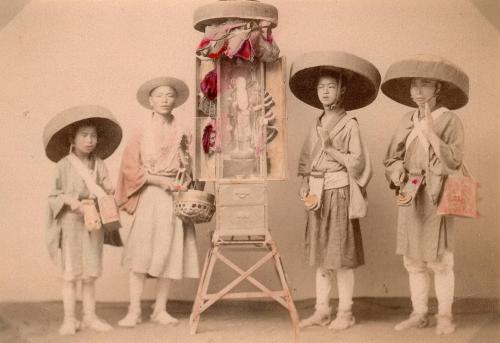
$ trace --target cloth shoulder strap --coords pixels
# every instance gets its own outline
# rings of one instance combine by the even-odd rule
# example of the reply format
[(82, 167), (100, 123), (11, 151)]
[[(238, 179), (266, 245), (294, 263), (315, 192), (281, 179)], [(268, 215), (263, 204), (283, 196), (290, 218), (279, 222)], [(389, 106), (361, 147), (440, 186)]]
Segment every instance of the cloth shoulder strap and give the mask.
[(77, 172), (82, 178), (91, 193), (98, 197), (102, 197), (106, 195), (105, 191), (97, 184), (95, 180), (97, 173), (97, 159), (94, 167), (94, 175), (92, 176), (88, 168), (71, 152), (68, 157), (70, 162)]
[[(324, 128), (327, 130), (332, 130), (329, 136), (331, 140), (344, 128), (348, 121), (355, 118), (353, 115), (348, 113), (342, 118), (332, 127), (329, 125)], [(324, 154), (324, 152), (321, 148), (321, 138), (319, 137), (319, 133), (317, 133), (317, 125), (316, 128), (316, 132), (318, 136), (318, 139), (313, 149), (313, 156), (315, 156), (312, 164), (312, 168), (317, 167), (320, 163)]]
[[(428, 151), (430, 144), (428, 140), (423, 133), (421, 127), (422, 124), (419, 122), (418, 117), (418, 108), (414, 113), (412, 117), (412, 121), (414, 126), (413, 130), (411, 131), (406, 140), (406, 151), (414, 139), (418, 137), (420, 143), (426, 151)], [(449, 111), (449, 109), (445, 107), (440, 107), (431, 113), (434, 120), (438, 119), (443, 113)]]

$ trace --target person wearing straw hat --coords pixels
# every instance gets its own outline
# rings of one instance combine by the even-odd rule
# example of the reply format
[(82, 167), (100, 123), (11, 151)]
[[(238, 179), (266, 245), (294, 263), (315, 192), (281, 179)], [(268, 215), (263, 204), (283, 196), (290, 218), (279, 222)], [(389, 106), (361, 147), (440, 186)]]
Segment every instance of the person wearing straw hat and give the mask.
[[(114, 189), (103, 160), (113, 153), (120, 143), (122, 135), (121, 127), (109, 110), (103, 107), (94, 105), (85, 105), (70, 108), (56, 115), (45, 127), (43, 137), (46, 155), (52, 161), (57, 163), (53, 188), (49, 196), (49, 223), (47, 233), (47, 241), (50, 257), (58, 264), (62, 266), (63, 285), (62, 290), (64, 313), (64, 321), (58, 332), (62, 335), (74, 334), (76, 330), (87, 327), (99, 332), (111, 330), (111, 326), (96, 316), (95, 311), (94, 282), (102, 273), (102, 263), (103, 243), (120, 246), (121, 242), (118, 231), (104, 232), (97, 223), (95, 227), (89, 227), (87, 219), (88, 215), (87, 204), (91, 204), (90, 208), (96, 210), (93, 204), (98, 193), (112, 194)], [(75, 317), (76, 285), (78, 281), (82, 281), (83, 322), (81, 326)]]
[[(294, 61), (291, 68), (290, 88), (295, 96), (302, 101), (322, 111), (306, 138), (299, 158), (298, 175), (303, 176), (299, 194), (308, 209), (305, 244), (307, 259), (310, 265), (316, 267), (316, 306), (313, 315), (301, 321), (299, 326), (327, 325), (334, 330), (342, 330), (350, 327), (356, 323), (352, 311), (354, 284), (354, 273), (353, 269), (364, 264), (364, 257), (359, 218), (366, 216), (367, 206), (365, 188), (371, 176), (371, 164), (366, 147), (363, 143), (357, 119), (345, 110), (358, 109), (368, 105), (376, 98), (380, 81), (380, 73), (370, 62), (351, 54), (335, 51), (323, 51), (304, 54)], [(331, 309), (329, 304), (332, 278), (336, 271), (339, 301), (336, 319), (330, 323)]]
[(200, 277), (194, 225), (182, 222), (173, 212), (173, 192), (186, 190), (190, 181), (188, 177), (190, 173), (191, 161), (187, 149), (190, 137), (182, 127), (172, 112), (187, 100), (189, 93), (187, 85), (181, 80), (171, 77), (160, 77), (145, 82), (137, 91), (137, 99), (142, 106), (148, 109), (148, 114), (144, 116), (144, 125), (133, 134), (124, 151), (117, 184), (116, 199), (120, 208), (133, 215), (133, 220), (123, 254), (122, 262), (129, 270), (129, 283), (130, 303), (127, 314), (118, 324), (124, 327), (132, 327), (141, 322), (141, 296), (146, 276), (156, 278), (156, 300), (151, 318), (153, 322), (164, 324), (174, 324), (178, 321), (165, 310), (171, 279), (192, 278)]
[(413, 58), (403, 60), (390, 65), (381, 88), (384, 94), (399, 103), (416, 108), (403, 116), (391, 140), (384, 162), (387, 177), (391, 188), (395, 189), (398, 195), (397, 254), (403, 255), (404, 265), (409, 274), (410, 291), (413, 310), (409, 318), (396, 325), (395, 331), (415, 327), (421, 328), (429, 325), (428, 313), (429, 270), (433, 270), (436, 295), (439, 305), (436, 330), (437, 334), (448, 334), (455, 330), (452, 315), (452, 307), (454, 292), (453, 222), (451, 217), (437, 215), (437, 207), (446, 176), (459, 170), (462, 164), (464, 147), (464, 129), (458, 116), (451, 110), (463, 107), (468, 101), (468, 76), (452, 63), (441, 57), (426, 55), (418, 55)]

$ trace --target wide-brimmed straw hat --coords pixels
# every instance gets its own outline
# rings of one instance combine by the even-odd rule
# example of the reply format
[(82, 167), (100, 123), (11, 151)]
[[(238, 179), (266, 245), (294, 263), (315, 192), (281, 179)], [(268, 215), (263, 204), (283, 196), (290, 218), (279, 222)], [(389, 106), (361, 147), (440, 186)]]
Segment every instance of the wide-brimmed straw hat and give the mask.
[(451, 109), (457, 109), (466, 105), (469, 97), (469, 80), (467, 75), (460, 68), (444, 58), (437, 56), (420, 54), (415, 57), (399, 61), (391, 65), (388, 69), (381, 87), (383, 93), (395, 101), (411, 107), (417, 107), (416, 103), (411, 99), (410, 92), (411, 80), (414, 78), (425, 78), (439, 80), (442, 84), (439, 101), (441, 105)]
[(373, 102), (377, 95), (381, 78), (380, 74), (376, 67), (368, 61), (357, 56), (349, 53), (337, 51), (317, 51), (304, 54), (298, 57), (292, 64), (290, 74), (291, 75), (289, 83), (291, 90), (296, 97), (302, 101), (316, 108), (323, 109), (323, 106), (320, 101), (317, 94), (317, 82), (322, 72), (326, 69), (332, 70), (341, 73), (346, 81), (346, 91), (344, 95), (343, 107), (347, 110), (359, 109)]
[(278, 22), (278, 12), (276, 7), (272, 5), (253, 0), (233, 0), (229, 1), (225, 0), (220, 0), (197, 8), (194, 13), (193, 24), (194, 28), (199, 31), (204, 31), (206, 26), (213, 25), (217, 25), (229, 19), (258, 20), (263, 20), (269, 22), (272, 28), (276, 27)]
[(96, 147), (93, 153), (103, 159), (107, 158), (114, 152), (121, 142), (122, 136), (122, 130), (118, 122), (108, 109), (97, 105), (83, 105), (69, 108), (59, 113), (53, 118), (49, 122), (45, 127), (43, 135), (44, 146), (47, 157), (54, 162), (57, 162), (69, 153), (70, 144), (70, 135), (72, 132), (72, 128), (80, 122), (89, 120), (96, 128), (98, 132), (98, 138)]
[(188, 99), (189, 95), (189, 89), (185, 82), (179, 79), (172, 77), (159, 77), (147, 81), (141, 85), (137, 92), (137, 99), (140, 104), (144, 107), (148, 109), (152, 109), (152, 108), (149, 102), (149, 98), (152, 91), (156, 88), (162, 86), (168, 86), (172, 88), (176, 91), (176, 99), (174, 104), (174, 108), (180, 106)]

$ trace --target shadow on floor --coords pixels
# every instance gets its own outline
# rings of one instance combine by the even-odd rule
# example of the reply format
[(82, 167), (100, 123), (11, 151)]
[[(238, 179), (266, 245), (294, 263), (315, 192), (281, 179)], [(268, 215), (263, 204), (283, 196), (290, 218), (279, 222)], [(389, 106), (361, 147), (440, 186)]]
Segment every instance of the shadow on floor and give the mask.
[[(134, 342), (185, 342), (222, 343), (226, 342), (249, 343), (271, 343), (294, 342), (293, 332), (287, 311), (278, 304), (270, 302), (254, 301), (226, 301), (217, 303), (202, 314), (197, 335), (190, 335), (188, 322), (192, 304), (188, 302), (171, 301), (167, 304), (169, 312), (181, 320), (177, 326), (163, 326), (154, 324), (148, 321), (152, 302), (143, 301), (143, 323), (132, 329), (118, 328), (115, 323), (125, 315), (128, 305), (124, 303), (99, 303), (96, 310), (100, 316), (114, 326), (114, 330), (107, 333), (97, 333), (86, 330), (80, 331), (74, 336), (60, 337), (57, 332), (58, 328), (62, 321), (62, 302), (24, 303), (0, 303), (0, 342)], [(375, 342), (387, 343), (394, 342), (415, 343), (454, 342), (487, 343), (500, 342), (500, 314), (498, 310), (498, 300), (469, 299), (457, 300), (454, 306), (455, 317), (458, 327), (454, 334), (443, 336), (436, 335), (433, 327), (396, 332), (392, 328), (395, 323), (406, 318), (409, 312), (409, 299), (396, 298), (356, 298), (354, 304), (354, 312), (357, 322), (355, 326), (343, 332), (333, 332), (324, 327), (315, 327), (302, 330), (297, 341), (306, 343), (339, 342), (365, 343)], [(308, 300), (296, 302), (300, 317), (306, 317), (314, 311), (314, 301)], [(430, 301), (431, 312), (435, 312), (435, 301)]]

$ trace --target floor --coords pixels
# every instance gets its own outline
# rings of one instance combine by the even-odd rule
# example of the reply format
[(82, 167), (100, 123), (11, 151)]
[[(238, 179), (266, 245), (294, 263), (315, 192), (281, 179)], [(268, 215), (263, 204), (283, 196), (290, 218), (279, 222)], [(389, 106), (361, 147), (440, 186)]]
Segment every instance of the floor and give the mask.
[[(135, 342), (183, 342), (216, 343), (220, 342), (255, 343), (266, 343), (295, 342), (288, 314), (280, 305), (269, 302), (248, 302), (227, 300), (217, 303), (202, 315), (197, 335), (189, 335), (188, 320), (191, 304), (187, 302), (169, 302), (168, 307), (170, 313), (181, 320), (177, 326), (162, 326), (146, 321), (133, 329), (118, 328), (115, 323), (126, 314), (127, 305), (122, 303), (98, 303), (98, 314), (115, 327), (113, 331), (106, 333), (96, 333), (86, 330), (77, 332), (74, 336), (59, 336), (57, 331), (62, 319), (62, 304), (58, 302), (30, 303), (0, 303), (0, 342)], [(359, 343), (382, 342), (426, 343), (443, 342), (459, 343), (463, 342), (484, 343), (500, 342), (500, 314), (497, 301), (473, 300), (457, 300), (454, 307), (455, 317), (458, 327), (455, 333), (445, 336), (436, 335), (433, 327), (396, 332), (392, 329), (393, 325), (408, 315), (408, 299), (383, 299), (359, 298), (355, 300), (354, 311), (358, 322), (355, 326), (343, 332), (333, 332), (324, 327), (316, 327), (302, 330), (296, 341), (316, 343), (329, 342)], [(313, 312), (313, 302), (309, 300), (296, 303), (300, 317), (305, 317)], [(151, 302), (143, 302), (143, 314), (146, 319), (151, 312)], [(435, 311), (435, 304), (431, 304), (431, 310)]]

